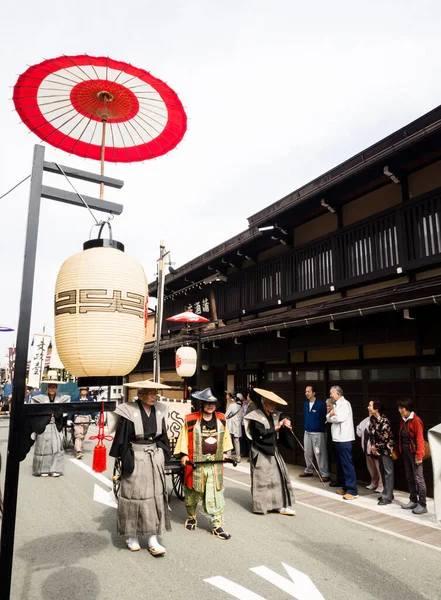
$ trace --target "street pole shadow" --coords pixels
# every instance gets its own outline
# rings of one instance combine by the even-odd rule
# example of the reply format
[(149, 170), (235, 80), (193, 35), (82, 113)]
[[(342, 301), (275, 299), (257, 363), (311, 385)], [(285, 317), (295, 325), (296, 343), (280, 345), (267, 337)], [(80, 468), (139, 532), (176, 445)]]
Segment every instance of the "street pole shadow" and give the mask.
[(99, 600), (103, 597), (100, 592), (101, 590), (98, 577), (95, 573), (88, 569), (80, 567), (65, 567), (50, 575), (45, 581), (42, 586), (41, 598), (45, 600), (55, 599), (58, 600), (85, 600), (86, 597), (89, 600)]
[[(68, 599), (73, 600), (81, 597), (74, 594), (77, 589), (83, 590), (82, 600), (84, 600), (84, 589), (87, 589), (87, 597), (91, 600), (99, 600), (99, 583), (94, 574), (89, 570), (72, 566), (78, 561), (87, 558), (92, 558), (104, 550), (108, 545), (107, 539), (94, 533), (80, 532), (66, 532), (40, 537), (22, 545), (17, 549), (16, 554), (20, 559), (26, 562), (25, 575), (23, 582), (21, 600), (30, 600), (36, 598), (35, 590), (32, 590), (32, 580), (35, 573), (45, 570), (54, 571), (48, 577), (43, 586), (46, 590), (50, 588), (50, 593), (40, 596), (46, 600), (53, 598), (60, 600)], [(76, 575), (70, 578), (73, 584), (69, 587), (66, 582), (66, 571), (72, 572), (76, 570), (85, 572), (85, 576), (90, 579), (90, 587), (84, 587), (80, 578)]]
[(117, 533), (117, 510), (114, 508), (108, 507), (97, 517), (93, 519), (93, 522), (98, 524), (98, 531), (105, 531), (110, 533), (112, 545), (116, 548), (121, 549), (126, 548), (125, 540), (127, 536), (122, 536)]

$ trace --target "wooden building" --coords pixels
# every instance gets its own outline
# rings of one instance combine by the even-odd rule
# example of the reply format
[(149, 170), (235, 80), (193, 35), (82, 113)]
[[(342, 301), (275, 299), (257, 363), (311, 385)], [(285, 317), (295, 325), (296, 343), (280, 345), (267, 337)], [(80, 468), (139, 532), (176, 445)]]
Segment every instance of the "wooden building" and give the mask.
[[(399, 421), (395, 401), (401, 394), (412, 397), (427, 429), (441, 421), (441, 106), (250, 217), (248, 229), (187, 263), (166, 278), (165, 318), (190, 306), (213, 321), (201, 334), (201, 388), (209, 384), (220, 394), (227, 390), (244, 391), (255, 384), (276, 391), (285, 398), (298, 435), (303, 433), (302, 411), (305, 384), (315, 384), (319, 398), (326, 399), (331, 384), (340, 384), (353, 407), (356, 424), (364, 418), (370, 396), (379, 396), (396, 429)], [(174, 351), (185, 339), (177, 327), (164, 323), (161, 347), (162, 378), (175, 384)], [(148, 343), (133, 377), (152, 373), (152, 343)], [(360, 478), (368, 479), (359, 443), (355, 445), (356, 468)], [(427, 482), (431, 485), (431, 461), (426, 462)], [(404, 475), (398, 468), (397, 484), (405, 486)], [(301, 450), (290, 461), (303, 462)], [(154, 296), (157, 288), (152, 284), (149, 292)]]

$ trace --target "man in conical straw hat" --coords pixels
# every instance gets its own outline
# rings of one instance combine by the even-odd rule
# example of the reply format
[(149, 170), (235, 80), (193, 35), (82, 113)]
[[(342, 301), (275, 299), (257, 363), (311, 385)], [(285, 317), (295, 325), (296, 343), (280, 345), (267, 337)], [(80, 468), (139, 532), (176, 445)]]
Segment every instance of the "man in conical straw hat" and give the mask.
[(251, 479), (252, 485), (251, 489), (253, 504), (253, 512), (257, 514), (266, 514), (271, 511), (286, 515), (295, 516), (295, 512), (291, 506), (295, 499), (286, 466), (277, 446), (281, 444), (290, 449), (294, 450), (294, 440), (290, 420), (285, 418), (277, 408), (287, 405), (287, 402), (273, 392), (255, 387), (253, 391), (261, 396), (255, 407), (244, 418), (245, 432), (251, 442), (250, 457)]
[(170, 456), (166, 429), (167, 405), (156, 401), (158, 390), (169, 389), (167, 385), (148, 380), (124, 384), (125, 387), (137, 389), (138, 401), (131, 403), (123, 403), (116, 407), (115, 414), (119, 416), (114, 440), (109, 455), (121, 460), (122, 467), (121, 484), (118, 502), (118, 534), (126, 536), (126, 544), (131, 551), (140, 550), (139, 536), (146, 537), (148, 550), (154, 557), (166, 554), (166, 549), (158, 540), (157, 536), (162, 534), (163, 529), (171, 530), (165, 478), (165, 462)]
[[(36, 437), (33, 464), (33, 475), (43, 477), (58, 477), (63, 474), (64, 468), (64, 460), (63, 437), (62, 433), (63, 419), (62, 415), (55, 417), (53, 413), (51, 416), (42, 416), (32, 420), (40, 431)], [(30, 398), (30, 402), (35, 404), (52, 403), (66, 403), (70, 401), (70, 395), (58, 394), (58, 385), (65, 382), (54, 380), (43, 380), (40, 384), (47, 384), (47, 394), (41, 393), (35, 395)]]

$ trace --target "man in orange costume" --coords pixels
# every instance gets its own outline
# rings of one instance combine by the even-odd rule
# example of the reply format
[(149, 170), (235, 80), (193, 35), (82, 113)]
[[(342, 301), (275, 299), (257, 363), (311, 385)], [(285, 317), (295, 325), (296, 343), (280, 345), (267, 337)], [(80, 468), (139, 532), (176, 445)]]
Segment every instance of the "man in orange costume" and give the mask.
[[(179, 457), (185, 468), (184, 483), (185, 504), (188, 516), (184, 526), (188, 530), (195, 530), (197, 526), (196, 511), (197, 505), (201, 500), (203, 510), (210, 518), (213, 535), (223, 540), (232, 538), (223, 528), (223, 514), (225, 503), (223, 492), (223, 465), (221, 461), (228, 458), (227, 453), (233, 446), (226, 424), (225, 414), (215, 411), (218, 401), (209, 387), (202, 391), (194, 393), (192, 397), (200, 401), (201, 411), (187, 415), (175, 448), (175, 456)], [(189, 462), (200, 463), (192, 467)]]

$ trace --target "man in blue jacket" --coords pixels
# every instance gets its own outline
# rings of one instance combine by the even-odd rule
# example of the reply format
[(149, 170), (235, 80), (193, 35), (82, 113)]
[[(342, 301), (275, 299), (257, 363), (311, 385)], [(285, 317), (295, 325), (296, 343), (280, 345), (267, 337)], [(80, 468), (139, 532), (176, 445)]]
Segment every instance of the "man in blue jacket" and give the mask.
[(307, 385), (305, 391), (306, 400), (303, 407), (305, 432), (304, 435), (304, 443), (306, 468), (298, 477), (313, 477), (313, 458), (315, 457), (320, 474), (325, 482), (330, 481), (330, 476), (328, 469), (328, 459), (325, 435), (326, 413), (326, 407), (324, 403), (316, 398), (316, 391), (313, 385)]

